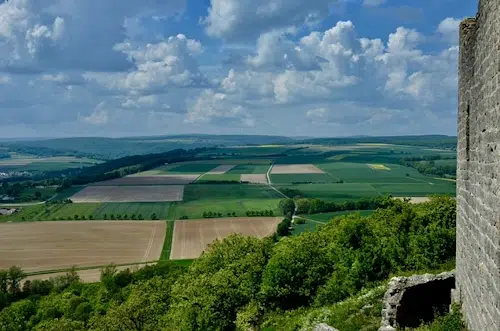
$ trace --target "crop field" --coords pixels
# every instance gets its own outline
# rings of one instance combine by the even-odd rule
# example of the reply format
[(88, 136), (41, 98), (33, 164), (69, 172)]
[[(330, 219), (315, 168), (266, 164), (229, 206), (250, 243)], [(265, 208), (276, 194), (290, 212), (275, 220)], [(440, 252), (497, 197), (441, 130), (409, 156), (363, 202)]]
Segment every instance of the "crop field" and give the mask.
[(197, 174), (172, 174), (170, 175), (166, 175), (146, 176), (142, 175), (138, 176), (129, 176), (92, 184), (94, 186), (131, 186), (154, 185), (186, 185), (192, 183), (201, 175)]
[(174, 167), (168, 169), (168, 173), (192, 173), (199, 174), (211, 171), (211, 170), (216, 168), (220, 165), (217, 163), (205, 163), (197, 162), (195, 163), (187, 163), (176, 166), (172, 166)]
[(240, 181), (240, 175), (236, 174), (213, 174), (207, 173), (199, 178), (197, 182), (198, 183), (206, 182), (221, 181)]
[(297, 189), (301, 191), (304, 195), (304, 197), (311, 198), (318, 198), (330, 201), (334, 201), (357, 200), (363, 197), (372, 197), (382, 195), (372, 185), (360, 183), (343, 183), (339, 184), (306, 184), (284, 185), (275, 185), (278, 189), (282, 188)]
[(240, 176), (240, 180), (244, 182), (247, 182), (259, 184), (266, 184), (268, 183), (266, 174), (241, 174)]
[(220, 165), (206, 173), (206, 174), (211, 175), (220, 175), (224, 174), (229, 171), (237, 165), (227, 164), (225, 165)]
[(156, 186), (88, 186), (71, 197), (72, 201), (76, 203), (95, 202), (156, 202), (183, 201), (184, 186), (180, 185), (174, 185), (162, 186), (158, 185)]
[(140, 214), (145, 220), (151, 219), (151, 215), (156, 214), (157, 218), (161, 220), (167, 220), (170, 207), (170, 203), (158, 202), (138, 202), (132, 203), (107, 203), (101, 204), (94, 210), (93, 215), (93, 219), (104, 219), (104, 216), (114, 215), (116, 218), (117, 214), (122, 216), (126, 215), (130, 218), (134, 213), (137, 218)]
[(200, 200), (218, 200), (222, 201), (225, 199), (234, 199), (232, 200), (241, 199), (281, 199), (282, 196), (266, 185), (248, 184), (191, 184), (184, 187), (184, 202)]
[(198, 258), (207, 247), (216, 239), (222, 239), (234, 233), (262, 238), (272, 234), (276, 229), (277, 224), (281, 221), (281, 218), (273, 217), (275, 218), (234, 218), (202, 220), (179, 221), (175, 221), (174, 232), (170, 259), (189, 259)]
[(305, 183), (336, 183), (339, 179), (331, 175), (323, 173), (324, 174), (275, 174), (270, 176), (271, 180), (273, 184), (282, 184)]
[(238, 165), (237, 165), (233, 168), (226, 173), (228, 174), (266, 174), (268, 170), (270, 165), (242, 164)]
[(342, 180), (346, 183), (407, 183), (412, 184), (416, 183), (429, 182), (433, 181), (432, 178), (424, 176), (414, 169), (396, 164), (386, 164), (385, 166), (391, 169), (382, 171), (380, 170), (374, 169), (362, 163), (343, 162), (322, 163), (317, 165), (326, 172)]
[(271, 174), (322, 174), (325, 172), (316, 166), (312, 164), (289, 164), (285, 165), (281, 164), (277, 164), (279, 165), (274, 165), (271, 171)]
[(209, 198), (201, 200), (175, 203), (171, 206), (171, 210), (170, 214), (173, 218), (178, 219), (185, 216), (191, 219), (195, 219), (202, 218), (204, 212), (221, 213), (222, 217), (226, 217), (228, 213), (235, 213), (236, 216), (241, 217), (246, 216), (246, 211), (257, 211), (272, 210), (275, 215), (281, 215), (282, 213), (278, 206), (280, 199), (253, 199), (249, 198), (245, 199), (207, 199)]
[(82, 267), (115, 264), (137, 263), (157, 260), (160, 256), (164, 242), (166, 224), (162, 221), (154, 222), (131, 222), (103, 221), (89, 222), (80, 221), (76, 222), (56, 222), (12, 223), (0, 224), (0, 269), (6, 269), (13, 265), (19, 266), (26, 272), (33, 272), (69, 268), (73, 266)]
[(442, 194), (446, 195), (455, 196), (456, 192), (456, 187), (455, 183), (451, 182), (444, 181), (440, 181), (441, 183), (433, 184), (435, 183), (425, 183), (403, 184), (371, 184), (378, 192), (385, 194), (391, 194), (396, 197), (418, 197), (427, 196), (433, 194)]

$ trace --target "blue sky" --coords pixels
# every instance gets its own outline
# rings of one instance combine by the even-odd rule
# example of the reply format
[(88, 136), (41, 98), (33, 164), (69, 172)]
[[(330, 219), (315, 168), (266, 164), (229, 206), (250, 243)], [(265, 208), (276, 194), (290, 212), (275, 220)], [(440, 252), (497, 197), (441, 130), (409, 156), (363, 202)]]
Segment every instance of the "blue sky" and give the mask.
[(456, 134), (458, 25), (464, 17), (476, 15), (476, 1), (454, 0), (170, 0), (85, 0), (0, 0), (0, 137), (112, 136), (202, 133), (235, 134), (265, 134), (323, 136), (425, 134)]

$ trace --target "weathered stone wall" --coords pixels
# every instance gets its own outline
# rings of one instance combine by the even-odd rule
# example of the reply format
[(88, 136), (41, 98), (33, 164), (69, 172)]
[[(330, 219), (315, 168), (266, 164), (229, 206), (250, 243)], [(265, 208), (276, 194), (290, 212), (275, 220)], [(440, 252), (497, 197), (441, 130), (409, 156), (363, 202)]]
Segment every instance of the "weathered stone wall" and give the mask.
[(500, 331), (500, 325), (500, 0), (480, 0), (478, 15), (473, 19), (466, 19), (460, 26), (459, 89), (457, 208), (457, 265), (456, 270), (457, 290), (454, 297), (462, 302), (462, 309), (470, 331)]

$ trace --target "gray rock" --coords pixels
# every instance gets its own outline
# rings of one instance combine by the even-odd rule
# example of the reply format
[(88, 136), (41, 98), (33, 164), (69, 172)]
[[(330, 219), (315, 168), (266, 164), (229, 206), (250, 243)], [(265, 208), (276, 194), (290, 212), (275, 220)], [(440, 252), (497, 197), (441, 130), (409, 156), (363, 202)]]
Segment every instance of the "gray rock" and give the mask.
[(313, 331), (338, 331), (338, 330), (324, 323), (323, 323), (316, 325)]
[(398, 326), (405, 327), (416, 327), (411, 323), (418, 323), (421, 319), (425, 320), (430, 313), (432, 318), (435, 309), (448, 309), (451, 301), (451, 289), (454, 288), (455, 276), (455, 272), (446, 272), (436, 275), (431, 274), (417, 275), (409, 277), (393, 277), (389, 283), (389, 286), (384, 296), (380, 331), (395, 331)]

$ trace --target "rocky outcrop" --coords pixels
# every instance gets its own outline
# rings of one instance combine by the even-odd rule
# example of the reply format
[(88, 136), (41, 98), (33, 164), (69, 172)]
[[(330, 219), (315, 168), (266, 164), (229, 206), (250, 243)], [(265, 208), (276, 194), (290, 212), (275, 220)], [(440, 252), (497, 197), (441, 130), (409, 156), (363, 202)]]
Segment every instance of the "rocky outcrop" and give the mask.
[(451, 291), (455, 286), (455, 272), (446, 272), (436, 275), (431, 274), (417, 275), (409, 277), (396, 277), (391, 279), (388, 289), (384, 297), (382, 313), (382, 321), (379, 331), (395, 331), (397, 327), (416, 327), (423, 322), (427, 322), (432, 320), (436, 313), (444, 313), (448, 311), (451, 303)]
[(338, 331), (338, 330), (324, 323), (323, 323), (316, 325), (313, 331)]

